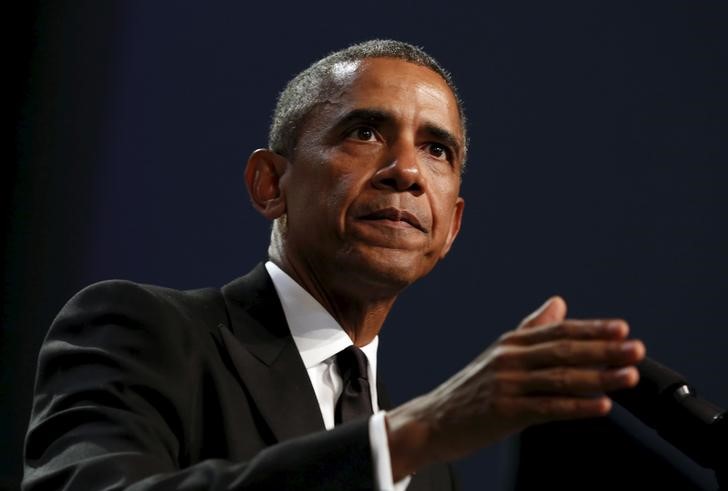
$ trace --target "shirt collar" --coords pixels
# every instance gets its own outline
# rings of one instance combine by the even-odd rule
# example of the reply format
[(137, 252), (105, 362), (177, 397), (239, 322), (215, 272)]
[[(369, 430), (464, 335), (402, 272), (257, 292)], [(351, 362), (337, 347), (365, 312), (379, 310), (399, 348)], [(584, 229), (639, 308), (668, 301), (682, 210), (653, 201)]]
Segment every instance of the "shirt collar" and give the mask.
[[(290, 330), (305, 367), (310, 368), (325, 361), (347, 347), (353, 344), (350, 338), (339, 324), (324, 307), (286, 273), (270, 260), (264, 263), (278, 295)], [(370, 374), (376, 381), (376, 365), (378, 342), (378, 335), (368, 345), (361, 347), (369, 362)]]

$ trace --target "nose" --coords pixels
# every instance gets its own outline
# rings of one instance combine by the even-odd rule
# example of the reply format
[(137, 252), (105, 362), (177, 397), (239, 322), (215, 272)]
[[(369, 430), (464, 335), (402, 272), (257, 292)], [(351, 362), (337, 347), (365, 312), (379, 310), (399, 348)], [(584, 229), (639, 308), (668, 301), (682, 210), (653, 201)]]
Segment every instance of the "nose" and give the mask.
[(409, 192), (416, 196), (423, 194), (424, 190), (424, 184), (422, 180), (422, 176), (417, 156), (417, 149), (412, 145), (407, 148), (394, 149), (393, 155), (388, 158), (386, 164), (378, 169), (372, 180), (374, 187), (378, 189), (400, 192)]

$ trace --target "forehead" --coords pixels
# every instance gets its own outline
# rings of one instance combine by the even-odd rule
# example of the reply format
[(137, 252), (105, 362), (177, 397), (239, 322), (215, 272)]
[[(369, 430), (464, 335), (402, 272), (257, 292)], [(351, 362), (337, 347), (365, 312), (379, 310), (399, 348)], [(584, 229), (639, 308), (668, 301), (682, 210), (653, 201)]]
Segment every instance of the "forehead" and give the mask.
[(395, 58), (371, 58), (360, 61), (346, 62), (335, 65), (331, 71), (337, 89), (330, 94), (326, 102), (333, 113), (347, 112), (353, 109), (372, 108), (387, 110), (402, 118), (438, 124), (462, 139), (462, 127), (456, 100), (450, 88), (440, 75), (429, 68)]

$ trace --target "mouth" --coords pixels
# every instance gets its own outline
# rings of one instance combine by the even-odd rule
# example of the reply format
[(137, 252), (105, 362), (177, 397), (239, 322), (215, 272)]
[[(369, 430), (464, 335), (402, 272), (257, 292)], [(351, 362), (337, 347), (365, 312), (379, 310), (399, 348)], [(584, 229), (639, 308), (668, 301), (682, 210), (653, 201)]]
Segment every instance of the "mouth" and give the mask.
[(386, 220), (399, 224), (415, 228), (423, 232), (427, 232), (415, 215), (405, 210), (390, 207), (374, 211), (374, 212), (361, 216), (360, 219), (369, 221)]

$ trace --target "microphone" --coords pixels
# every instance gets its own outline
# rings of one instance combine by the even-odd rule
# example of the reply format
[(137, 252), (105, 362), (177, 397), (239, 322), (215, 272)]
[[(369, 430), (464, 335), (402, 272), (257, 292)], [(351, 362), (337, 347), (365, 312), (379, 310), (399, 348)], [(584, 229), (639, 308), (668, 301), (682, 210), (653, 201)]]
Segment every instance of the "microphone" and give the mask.
[(715, 470), (720, 475), (728, 472), (728, 417), (725, 411), (713, 404), (698, 397), (696, 391), (680, 374), (649, 358), (645, 358), (637, 367), (640, 375), (640, 381), (636, 387), (613, 392), (607, 394), (643, 422), (657, 431), (659, 435), (703, 467)]

